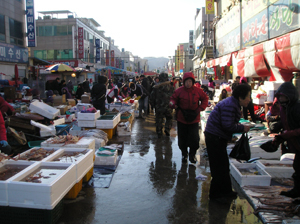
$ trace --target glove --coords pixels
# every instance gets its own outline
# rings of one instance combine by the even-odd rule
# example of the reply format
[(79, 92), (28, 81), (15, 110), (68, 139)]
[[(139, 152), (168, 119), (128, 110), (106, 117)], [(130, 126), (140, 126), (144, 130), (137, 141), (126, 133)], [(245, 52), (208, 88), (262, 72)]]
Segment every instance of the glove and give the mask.
[(8, 142), (4, 140), (3, 140), (1, 142), (0, 140), (0, 144), (3, 146), (1, 147), (4, 147), (8, 146)]

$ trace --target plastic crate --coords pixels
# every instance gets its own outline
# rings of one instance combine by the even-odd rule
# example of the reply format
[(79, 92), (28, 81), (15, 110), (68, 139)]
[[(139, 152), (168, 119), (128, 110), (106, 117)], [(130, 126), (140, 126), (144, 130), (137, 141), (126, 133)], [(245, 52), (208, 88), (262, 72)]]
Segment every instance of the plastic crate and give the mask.
[[(64, 124), (59, 125), (55, 126), (56, 132), (58, 132), (62, 129), (66, 128), (66, 130), (59, 134), (62, 135), (67, 135), (67, 132), (68, 134), (70, 130), (70, 125)], [(65, 127), (69, 126), (68, 128)]]
[(83, 182), (88, 182), (92, 176), (93, 175), (93, 171), (94, 167), (93, 166), (83, 178)]
[(12, 224), (16, 223), (29, 224), (55, 224), (59, 219), (63, 213), (63, 209), (64, 205), (62, 200), (51, 210), (38, 209), (26, 208), (13, 207), (5, 206), (0, 206), (1, 222), (1, 224)]
[(80, 180), (82, 181), (80, 181), (74, 185), (66, 195), (64, 198), (69, 199), (76, 199), (79, 193), (82, 189), (82, 185), (83, 179)]
[(31, 148), (36, 147), (40, 147), (41, 146), (41, 142), (46, 141), (44, 140), (38, 140), (36, 141), (30, 141), (28, 142), (28, 146)]

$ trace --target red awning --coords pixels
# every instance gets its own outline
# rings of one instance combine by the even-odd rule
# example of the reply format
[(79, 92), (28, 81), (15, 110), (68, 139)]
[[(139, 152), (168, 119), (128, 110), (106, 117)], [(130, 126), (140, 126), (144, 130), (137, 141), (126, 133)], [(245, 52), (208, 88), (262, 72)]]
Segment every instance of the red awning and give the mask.
[(218, 65), (222, 67), (225, 66), (231, 66), (232, 62), (232, 54), (237, 53), (235, 52), (228, 54), (218, 58), (209, 60), (210, 61), (206, 62), (206, 67), (210, 68), (214, 66), (218, 66)]

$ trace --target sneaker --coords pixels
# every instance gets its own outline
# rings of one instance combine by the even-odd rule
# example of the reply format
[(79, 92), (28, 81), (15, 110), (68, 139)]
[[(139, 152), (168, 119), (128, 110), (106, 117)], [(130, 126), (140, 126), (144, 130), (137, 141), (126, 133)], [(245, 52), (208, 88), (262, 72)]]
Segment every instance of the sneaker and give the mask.
[(191, 156), (193, 157), (189, 157), (189, 161), (193, 164), (196, 164), (197, 160), (196, 160), (195, 156)]
[(298, 191), (293, 188), (294, 189), (292, 189), (288, 191), (281, 191), (280, 194), (281, 195), (292, 198), (296, 198), (300, 197), (300, 195)]
[(187, 162), (187, 156), (182, 156), (182, 163), (186, 164)]
[(166, 136), (170, 136), (170, 132), (166, 130), (164, 131), (166, 135)]

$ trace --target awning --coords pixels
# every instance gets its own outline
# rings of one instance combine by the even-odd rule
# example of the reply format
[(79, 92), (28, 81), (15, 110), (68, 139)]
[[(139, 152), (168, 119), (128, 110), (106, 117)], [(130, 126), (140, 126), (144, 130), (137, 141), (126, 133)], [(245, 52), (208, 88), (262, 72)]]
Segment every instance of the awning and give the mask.
[(232, 54), (234, 54), (234, 52), (232, 53), (230, 53), (224, 56), (214, 59), (212, 59), (207, 62), (206, 63), (206, 67), (210, 68), (214, 66), (218, 66), (218, 65), (222, 67), (225, 66), (229, 66), (233, 63), (231, 61), (232, 57)]
[(31, 57), (29, 58), (33, 60), (33, 65), (38, 65), (36, 64), (41, 65), (48, 65), (52, 64), (48, 61), (35, 57)]

